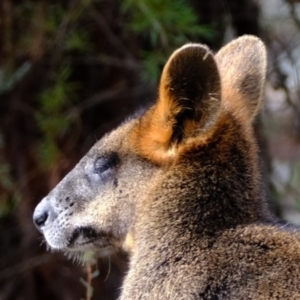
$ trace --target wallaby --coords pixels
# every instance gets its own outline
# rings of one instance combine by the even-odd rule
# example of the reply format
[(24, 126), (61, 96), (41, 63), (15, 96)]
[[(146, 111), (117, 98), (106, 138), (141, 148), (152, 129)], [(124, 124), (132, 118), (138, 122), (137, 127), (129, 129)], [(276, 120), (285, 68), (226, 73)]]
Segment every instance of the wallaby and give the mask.
[(157, 299), (300, 299), (300, 236), (296, 228), (279, 222), (271, 214), (265, 199), (257, 147), (253, 132), (253, 121), (260, 108), (266, 68), (266, 53), (264, 45), (257, 37), (243, 36), (228, 44), (215, 55), (203, 44), (187, 44), (174, 52), (163, 69), (156, 103), (142, 113), (136, 115), (96, 143), (77, 165), (37, 207), (34, 213), (34, 221), (51, 248), (71, 252), (83, 251), (90, 248), (121, 247), (130, 253), (129, 269), (122, 287), (120, 300)]

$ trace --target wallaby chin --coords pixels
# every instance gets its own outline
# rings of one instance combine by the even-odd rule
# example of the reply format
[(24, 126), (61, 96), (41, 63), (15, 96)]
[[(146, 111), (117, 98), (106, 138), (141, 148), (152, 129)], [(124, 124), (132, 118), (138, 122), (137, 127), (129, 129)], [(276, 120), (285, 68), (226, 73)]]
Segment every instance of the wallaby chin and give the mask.
[(122, 287), (121, 300), (158, 299), (300, 299), (300, 238), (298, 230), (290, 226), (282, 226), (273, 218), (266, 203), (259, 165), (258, 151), (251, 124), (260, 110), (266, 67), (266, 53), (264, 45), (257, 37), (243, 36), (228, 44), (215, 55), (203, 44), (187, 44), (174, 52), (165, 65), (160, 82), (158, 99), (152, 107), (122, 125), (99, 141), (78, 164), (37, 207), (34, 214), (34, 222), (50, 245), (59, 246), (61, 250), (71, 252), (88, 248), (103, 249), (109, 247), (122, 248), (130, 254), (129, 269)]

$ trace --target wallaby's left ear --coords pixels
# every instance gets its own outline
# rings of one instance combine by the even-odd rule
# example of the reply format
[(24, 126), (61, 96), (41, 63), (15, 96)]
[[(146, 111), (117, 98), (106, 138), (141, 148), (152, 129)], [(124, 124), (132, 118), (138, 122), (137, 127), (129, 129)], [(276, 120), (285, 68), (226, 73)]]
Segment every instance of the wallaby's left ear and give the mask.
[(175, 155), (179, 146), (185, 143), (187, 139), (197, 136), (214, 124), (219, 112), (221, 100), (221, 94), (220, 77), (215, 60), (212, 54), (206, 46), (198, 44), (188, 44), (175, 51), (172, 55), (165, 66), (162, 74), (159, 89), (159, 98), (157, 102), (141, 119), (138, 127), (135, 132), (135, 143), (138, 149), (151, 160), (159, 163)]
[(222, 102), (225, 108), (237, 116), (242, 118), (246, 121), (252, 121), (259, 110), (266, 73), (266, 65), (267, 63), (265, 46), (261, 40), (255, 36), (245, 35), (233, 41), (224, 47), (216, 54), (215, 58), (217, 62), (221, 78), (222, 86)]

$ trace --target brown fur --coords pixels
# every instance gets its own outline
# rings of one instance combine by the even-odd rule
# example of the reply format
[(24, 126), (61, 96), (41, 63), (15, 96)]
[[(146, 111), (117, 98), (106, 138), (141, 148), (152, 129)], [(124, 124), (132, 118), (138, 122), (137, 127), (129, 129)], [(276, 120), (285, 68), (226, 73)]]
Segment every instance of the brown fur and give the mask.
[(121, 247), (130, 253), (130, 263), (120, 296), (120, 300), (160, 299), (300, 299), (300, 236), (297, 229), (279, 222), (272, 217), (265, 200), (258, 160), (258, 150), (253, 133), (252, 122), (259, 109), (266, 70), (266, 55), (264, 46), (259, 39), (251, 36), (244, 36), (230, 43), (214, 56), (205, 45), (188, 44), (173, 53), (163, 70), (157, 102), (142, 115), (127, 122), (98, 142), (63, 181), (38, 205), (34, 214), (35, 223), (52, 248), (72, 252), (83, 251), (90, 248)]

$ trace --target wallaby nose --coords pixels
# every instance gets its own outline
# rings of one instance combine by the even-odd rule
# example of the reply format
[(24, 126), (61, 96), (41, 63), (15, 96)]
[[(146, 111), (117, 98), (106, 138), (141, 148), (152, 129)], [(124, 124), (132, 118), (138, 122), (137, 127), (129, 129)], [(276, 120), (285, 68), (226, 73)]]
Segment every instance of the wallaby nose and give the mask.
[(36, 210), (33, 216), (34, 223), (37, 228), (37, 229), (41, 231), (41, 226), (42, 228), (45, 224), (47, 220), (49, 215), (48, 211), (44, 210), (46, 211), (39, 211), (37, 212)]
[(37, 206), (35, 209), (33, 216), (33, 221), (37, 229), (41, 232), (43, 231), (43, 227), (47, 224), (52, 222), (56, 217), (56, 215), (52, 207), (47, 198), (44, 198)]

